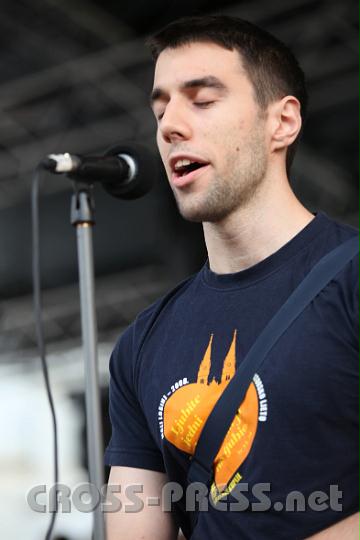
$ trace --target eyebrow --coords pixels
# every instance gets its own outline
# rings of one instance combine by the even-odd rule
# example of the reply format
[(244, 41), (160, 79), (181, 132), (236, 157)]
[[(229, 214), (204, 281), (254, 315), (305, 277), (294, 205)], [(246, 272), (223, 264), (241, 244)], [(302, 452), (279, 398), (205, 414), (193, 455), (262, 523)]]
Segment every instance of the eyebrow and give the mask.
[[(180, 90), (184, 91), (184, 90), (196, 88), (214, 88), (222, 91), (226, 91), (227, 87), (215, 76), (210, 75), (200, 78), (193, 79), (183, 82), (180, 87)], [(152, 92), (150, 96), (150, 104), (152, 105), (156, 100), (167, 98), (168, 94), (165, 90), (160, 87), (155, 87)]]

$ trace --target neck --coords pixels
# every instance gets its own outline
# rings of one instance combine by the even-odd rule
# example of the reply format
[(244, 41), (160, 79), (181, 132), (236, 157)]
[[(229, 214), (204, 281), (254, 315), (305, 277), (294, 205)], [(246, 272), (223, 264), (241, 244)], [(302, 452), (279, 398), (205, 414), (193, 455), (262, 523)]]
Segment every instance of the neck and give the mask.
[(287, 179), (276, 180), (272, 178), (264, 181), (251, 201), (244, 207), (238, 208), (223, 220), (215, 223), (209, 222), (203, 223), (204, 234), (209, 260), (209, 264), (212, 271), (219, 274), (235, 273), (255, 265), (277, 251), (303, 229), (314, 217), (298, 200), (291, 189)]

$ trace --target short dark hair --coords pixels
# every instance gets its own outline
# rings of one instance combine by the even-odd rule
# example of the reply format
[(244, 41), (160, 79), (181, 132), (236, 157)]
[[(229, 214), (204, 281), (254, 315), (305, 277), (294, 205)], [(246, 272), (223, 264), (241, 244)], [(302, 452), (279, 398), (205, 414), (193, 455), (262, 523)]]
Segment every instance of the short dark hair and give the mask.
[[(210, 41), (230, 50), (236, 50), (240, 53), (244, 68), (254, 89), (256, 101), (261, 109), (265, 110), (270, 103), (287, 95), (293, 95), (299, 100), (301, 107), (301, 116), (304, 124), (307, 107), (307, 94), (304, 74), (291, 50), (283, 43), (268, 32), (245, 20), (239, 18), (222, 15), (206, 15), (185, 17), (172, 22), (157, 32), (146, 41), (155, 62), (162, 51), (168, 48), (176, 48), (189, 43)], [(286, 167), (288, 174), (294, 157), (299, 136), (288, 148), (286, 158)]]

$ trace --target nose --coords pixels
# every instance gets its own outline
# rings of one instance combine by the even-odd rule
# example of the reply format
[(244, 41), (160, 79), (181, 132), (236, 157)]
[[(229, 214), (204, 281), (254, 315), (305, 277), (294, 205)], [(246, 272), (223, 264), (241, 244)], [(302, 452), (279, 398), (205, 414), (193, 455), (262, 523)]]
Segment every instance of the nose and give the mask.
[(186, 140), (190, 138), (192, 132), (189, 120), (186, 116), (186, 113), (183, 107), (177, 102), (168, 102), (162, 118), (159, 124), (159, 134), (166, 143), (170, 143), (181, 140)]

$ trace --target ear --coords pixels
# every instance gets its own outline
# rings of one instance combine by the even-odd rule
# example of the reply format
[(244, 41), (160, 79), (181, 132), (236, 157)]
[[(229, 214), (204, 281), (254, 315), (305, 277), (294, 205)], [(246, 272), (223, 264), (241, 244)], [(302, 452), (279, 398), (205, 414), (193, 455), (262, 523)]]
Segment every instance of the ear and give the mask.
[(300, 102), (293, 96), (287, 96), (282, 99), (274, 103), (270, 106), (271, 110), (270, 114), (272, 118), (271, 127), (271, 151), (274, 151), (286, 148), (294, 142), (300, 131), (302, 123), (300, 112)]

